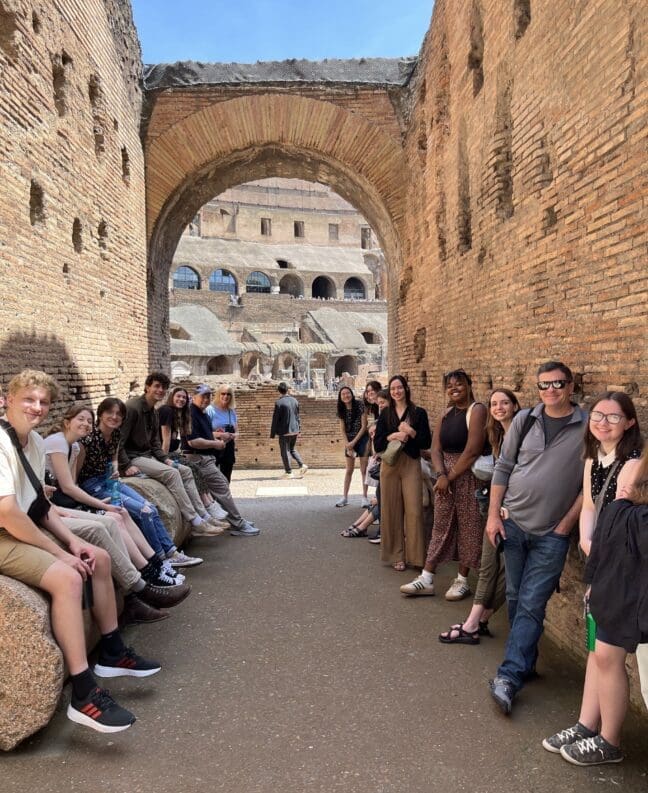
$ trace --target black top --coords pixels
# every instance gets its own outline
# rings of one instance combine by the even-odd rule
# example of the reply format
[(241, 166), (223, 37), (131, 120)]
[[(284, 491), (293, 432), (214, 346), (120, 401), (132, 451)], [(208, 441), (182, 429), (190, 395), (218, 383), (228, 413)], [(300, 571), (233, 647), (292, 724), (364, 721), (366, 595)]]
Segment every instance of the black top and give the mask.
[(456, 407), (452, 407), (442, 418), (440, 433), (440, 439), (442, 451), (449, 453), (462, 453), (466, 446), (468, 439), (468, 430), (466, 418), (467, 414), (467, 409), (460, 409)]
[[(169, 405), (163, 405), (158, 410), (158, 416), (159, 426), (169, 426), (171, 429), (171, 437), (169, 451), (170, 453), (176, 451), (180, 446), (180, 435), (178, 431), (174, 430), (174, 408)], [(160, 440), (162, 443), (161, 431), (160, 433)]]
[[(416, 438), (409, 438), (403, 447), (403, 452), (414, 459), (420, 458), (420, 451), (431, 447), (431, 435), (427, 413), (423, 408), (411, 406), (406, 410), (402, 420), (408, 419), (409, 423), (416, 432)], [(383, 410), (376, 423), (376, 432), (374, 436), (374, 449), (376, 453), (382, 453), (388, 446), (387, 436), (393, 432), (397, 431), (397, 424), (396, 428), (388, 426), (388, 416), (389, 410)]]
[(85, 459), (78, 477), (79, 484), (94, 476), (106, 476), (107, 466), (112, 460), (119, 446), (120, 440), (120, 429), (113, 430), (110, 441), (106, 442), (99, 429), (95, 427), (89, 435), (79, 440), (85, 449)]
[[(599, 460), (594, 460), (592, 464), (590, 479), (591, 483), (591, 497), (594, 502), (602, 490), (613, 463), (605, 467)], [(627, 459), (638, 459), (641, 455), (641, 450), (633, 450), (628, 456), (616, 469), (609, 482), (602, 503), (602, 510), (616, 499), (617, 483), (620, 472)]]
[(191, 415), (191, 423), (192, 429), (191, 433), (182, 439), (182, 448), (189, 453), (211, 456), (216, 456), (218, 451), (214, 448), (198, 449), (188, 446), (188, 441), (201, 438), (207, 440), (214, 440), (210, 417), (203, 411), (192, 403), (190, 407)]
[(345, 432), (348, 441), (352, 441), (357, 436), (361, 429), (362, 423), (363, 409), (360, 405), (360, 403), (355, 403), (351, 409), (345, 408), (344, 417)]
[(593, 537), (590, 555), (585, 568), (585, 582), (591, 584), (590, 607), (595, 620), (615, 644), (624, 648), (629, 652), (634, 652), (637, 644), (648, 642), (648, 505), (635, 506), (628, 499), (619, 499), (610, 504), (601, 514)]

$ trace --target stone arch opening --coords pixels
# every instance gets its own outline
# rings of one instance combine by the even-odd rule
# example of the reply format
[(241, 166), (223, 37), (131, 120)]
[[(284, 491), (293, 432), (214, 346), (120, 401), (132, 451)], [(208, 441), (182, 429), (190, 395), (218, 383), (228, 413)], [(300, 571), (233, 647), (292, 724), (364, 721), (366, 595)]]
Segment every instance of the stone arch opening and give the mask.
[(273, 365), (272, 376), (274, 379), (289, 380), (295, 380), (298, 376), (298, 358), (290, 353), (282, 353), (277, 356)]
[(335, 364), (335, 376), (339, 377), (346, 373), (353, 375), (357, 374), (358, 370), (357, 357), (350, 355), (339, 357)]
[(304, 287), (302, 279), (298, 276), (293, 274), (286, 275), (279, 281), (279, 290), (280, 294), (288, 294), (294, 297), (300, 297), (304, 295)]
[(173, 289), (180, 289), (197, 290), (201, 289), (201, 282), (200, 275), (192, 268), (184, 265), (177, 268), (173, 275)]
[(223, 292), (235, 295), (238, 293), (238, 284), (234, 275), (229, 271), (225, 269), (217, 269), (212, 271), (209, 277), (209, 290), (212, 291)]
[(242, 355), (240, 362), (240, 376), (243, 378), (249, 378), (252, 373), (261, 374), (261, 354), (254, 352), (249, 352)]
[(312, 282), (312, 289), (311, 293), (313, 298), (320, 299), (334, 299), (337, 295), (335, 284), (332, 279), (326, 276), (319, 276)]
[(270, 278), (264, 273), (260, 271), (254, 271), (246, 278), (246, 292), (251, 293), (265, 293), (269, 294), (271, 292), (272, 286)]
[(356, 277), (352, 277), (347, 279), (344, 285), (344, 300), (361, 300), (366, 298), (366, 289), (362, 280)]
[(215, 101), (156, 134), (149, 122), (144, 143), (147, 153), (147, 217), (149, 244), (148, 280), (150, 359), (152, 364), (164, 365), (168, 359), (168, 296), (166, 292), (167, 276), (180, 236), (199, 208), (213, 197), (238, 184), (268, 177), (296, 178), (325, 184), (360, 211), (375, 231), (389, 266), (397, 274), (401, 264), (401, 245), (397, 229), (405, 217), (408, 168), (400, 137), (385, 127), (330, 101), (308, 98), (259, 88), (267, 93), (249, 94), (224, 101)]
[(207, 361), (206, 370), (207, 375), (232, 374), (232, 367), (228, 356), (222, 355), (220, 356), (215, 356)]

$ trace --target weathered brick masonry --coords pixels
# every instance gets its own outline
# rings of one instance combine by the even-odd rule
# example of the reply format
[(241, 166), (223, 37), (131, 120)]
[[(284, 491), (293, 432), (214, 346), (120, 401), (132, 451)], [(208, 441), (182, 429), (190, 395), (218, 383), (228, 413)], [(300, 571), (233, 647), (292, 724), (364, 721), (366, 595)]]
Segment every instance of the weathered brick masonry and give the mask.
[(147, 364), (147, 325), (143, 158), (139, 135), (141, 59), (139, 45), (132, 21), (130, 4), (124, 0), (65, 0), (54, 4), (32, 3), (21, 0), (0, 0), (0, 277), (3, 291), (0, 303), (0, 382), (5, 384), (12, 374), (26, 365), (42, 367), (56, 375), (66, 388), (65, 399), (89, 398), (95, 403), (107, 393), (124, 394), (133, 380), (141, 379)]
[(540, 361), (555, 358), (568, 362), (577, 374), (581, 396), (588, 397), (608, 387), (618, 387), (632, 395), (648, 428), (648, 400), (646, 324), (648, 289), (648, 163), (646, 144), (648, 16), (644, 2), (549, 2), (497, 0), (439, 1), (410, 86), (412, 108), (404, 145), (413, 176), (407, 187), (408, 212), (402, 226), (403, 268), (399, 276), (397, 352), (400, 368), (410, 375), (415, 391), (434, 415), (441, 408), (440, 373), (461, 365), (474, 374), (482, 398), (492, 385), (509, 385), (521, 392), (525, 403), (534, 401), (535, 368)]

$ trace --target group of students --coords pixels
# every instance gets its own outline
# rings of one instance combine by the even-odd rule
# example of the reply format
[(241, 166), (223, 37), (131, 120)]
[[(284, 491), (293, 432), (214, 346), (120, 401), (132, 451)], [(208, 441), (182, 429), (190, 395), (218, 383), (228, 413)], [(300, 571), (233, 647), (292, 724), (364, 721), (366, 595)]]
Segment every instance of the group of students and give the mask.
[[(348, 450), (361, 450), (375, 476), (377, 504), (341, 533), (344, 537), (365, 537), (381, 544), (381, 558), (398, 572), (420, 567), (420, 574), (399, 588), (406, 597), (435, 595), (435, 569), (444, 562), (457, 562), (457, 573), (444, 598), (456, 602), (470, 596), (469, 571), (478, 573), (474, 598), (467, 618), (438, 634), (443, 644), (479, 645), (481, 638), (491, 636), (488, 623), (492, 614), (507, 603), (510, 630), (502, 662), (488, 688), (495, 703), (507, 715), (524, 684), (534, 676), (547, 602), (559, 583), (574, 526), (579, 524), (579, 545), (586, 560), (585, 573), (589, 654), (581, 709), (577, 723), (543, 740), (543, 747), (573, 764), (585, 766), (622, 761), (621, 729), (629, 700), (625, 656), (648, 642), (648, 449), (644, 446), (635, 405), (625, 392), (607, 392), (594, 399), (588, 413), (573, 402), (574, 377), (563, 362), (549, 361), (537, 369), (538, 405), (524, 410), (510, 388), (493, 389), (485, 405), (475, 400), (470, 376), (461, 368), (442, 376), (446, 406), (437, 419), (431, 435), (426, 411), (413, 402), (406, 378), (395, 374), (384, 391), (376, 381), (368, 384), (361, 404), (351, 393), (338, 396), (338, 413)], [(431, 536), (426, 548), (423, 521), (423, 493), (426, 471), (433, 481), (434, 513)], [(336, 505), (344, 507), (355, 458), (348, 459), (344, 498)], [(379, 517), (379, 531), (371, 538), (368, 527)]]
[[(261, 530), (240, 515), (229, 488), (237, 426), (232, 390), (223, 385), (216, 405), (211, 406), (212, 388), (201, 383), (191, 396), (184, 388), (174, 388), (161, 408), (171, 381), (163, 372), (153, 372), (146, 378), (143, 395), (124, 402), (111, 396), (102, 401), (95, 412), (85, 404), (72, 405), (44, 439), (36, 430), (46, 419), (60, 392), (55, 380), (45, 372), (26, 369), (9, 382), (4, 417), (0, 422), (0, 573), (43, 590), (51, 597), (51, 627), (71, 674), (72, 694), (67, 714), (72, 721), (105, 733), (125, 730), (136, 720), (132, 713), (119, 705), (95, 679), (125, 676), (146, 677), (161, 671), (160, 663), (145, 659), (123, 643), (120, 625), (155, 622), (170, 617), (166, 609), (181, 603), (192, 591), (181, 570), (201, 564), (203, 559), (187, 555), (175, 545), (154, 503), (120, 480), (120, 476), (154, 478), (171, 492), (193, 536), (257, 536)], [(101, 635), (98, 660), (91, 671), (88, 665), (81, 608), (90, 608)], [(124, 605), (119, 622), (114, 583), (122, 592)]]

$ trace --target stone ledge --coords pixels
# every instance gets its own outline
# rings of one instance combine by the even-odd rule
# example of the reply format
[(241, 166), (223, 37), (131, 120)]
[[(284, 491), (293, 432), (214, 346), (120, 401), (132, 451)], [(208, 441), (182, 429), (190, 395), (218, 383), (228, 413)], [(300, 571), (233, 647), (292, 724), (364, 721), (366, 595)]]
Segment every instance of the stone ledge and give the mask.
[[(62, 654), (51, 632), (49, 601), (44, 594), (14, 579), (0, 575), (0, 750), (9, 751), (48, 723), (56, 708), (67, 673)], [(184, 523), (177, 504), (167, 489), (155, 480), (132, 477), (124, 481), (155, 504), (165, 525), (179, 547), (189, 537), (190, 527)], [(84, 626), (88, 652), (96, 645), (99, 635), (88, 614), (84, 612)]]

